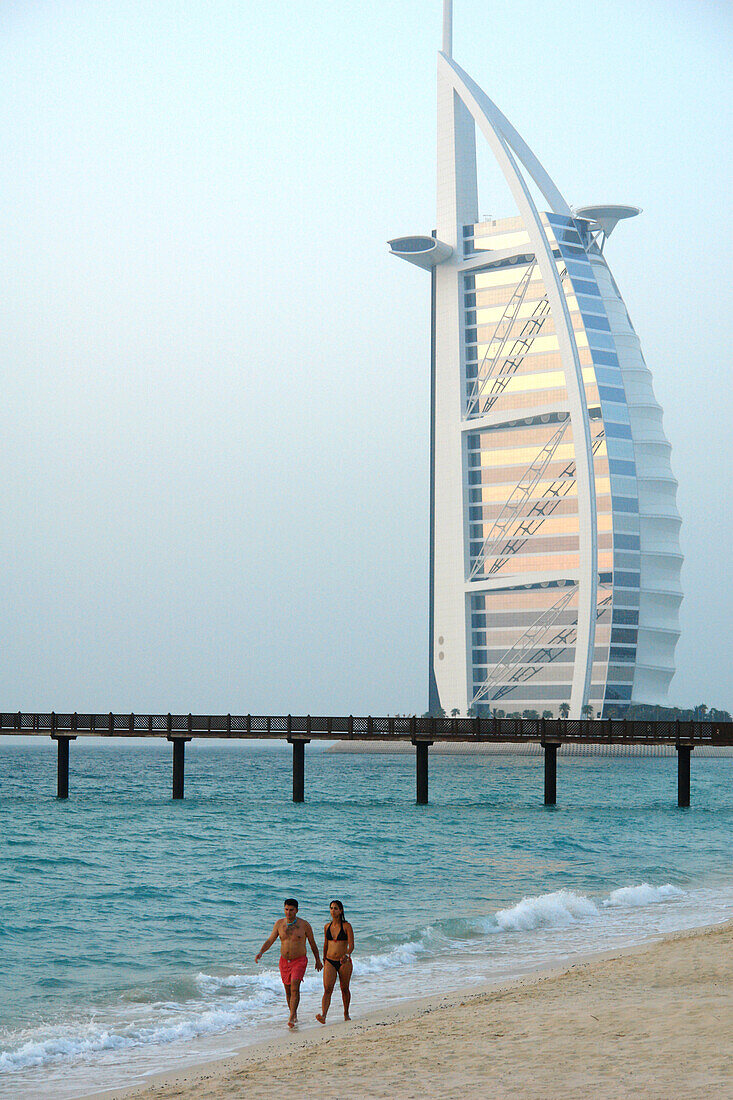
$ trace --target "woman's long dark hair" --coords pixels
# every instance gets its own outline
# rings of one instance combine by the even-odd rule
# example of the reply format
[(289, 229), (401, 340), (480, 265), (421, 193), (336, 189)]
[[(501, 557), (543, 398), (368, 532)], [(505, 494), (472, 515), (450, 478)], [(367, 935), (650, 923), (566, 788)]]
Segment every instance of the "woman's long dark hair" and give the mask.
[(330, 902), (329, 907), (334, 904), (338, 906), (340, 910), (340, 918), (342, 922), (345, 922), (345, 915), (343, 903), (339, 899), (334, 899)]

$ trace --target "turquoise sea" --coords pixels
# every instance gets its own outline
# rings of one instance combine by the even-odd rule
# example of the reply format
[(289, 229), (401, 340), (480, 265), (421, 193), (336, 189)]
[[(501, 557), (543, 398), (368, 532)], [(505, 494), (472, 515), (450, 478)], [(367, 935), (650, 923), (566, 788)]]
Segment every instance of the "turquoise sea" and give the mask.
[[(322, 930), (331, 897), (341, 898), (357, 933), (352, 1011), (355, 1017), (380, 1004), (509, 976), (582, 952), (640, 941), (661, 932), (717, 922), (733, 916), (733, 759), (692, 758), (692, 808), (676, 808), (676, 760), (667, 758), (559, 758), (557, 808), (542, 806), (542, 761), (539, 757), (430, 755), (430, 805), (416, 807), (413, 755), (337, 755), (311, 743), (306, 750), (306, 803), (291, 803), (291, 754), (281, 743), (232, 744), (191, 742), (186, 753), (186, 800), (170, 799), (171, 749), (166, 742), (77, 741), (71, 745), (70, 801), (55, 800), (55, 745), (0, 738), (0, 1096), (68, 1098), (138, 1080), (146, 1073), (227, 1052), (239, 1045), (287, 1031), (275, 946), (258, 966), (254, 956), (290, 894), (299, 898), (301, 914)], [(322, 984), (311, 963), (302, 991), (301, 1030), (313, 1026)]]

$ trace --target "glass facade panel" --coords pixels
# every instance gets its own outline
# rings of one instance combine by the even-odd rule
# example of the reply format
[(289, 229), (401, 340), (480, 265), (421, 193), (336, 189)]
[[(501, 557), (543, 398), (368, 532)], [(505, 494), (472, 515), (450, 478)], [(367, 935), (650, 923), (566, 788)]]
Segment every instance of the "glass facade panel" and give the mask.
[[(569, 700), (575, 657), (580, 549), (575, 442), (567, 408), (568, 394), (565, 373), (547, 293), (535, 257), (525, 252), (470, 273), (464, 280), (465, 419), (491, 418), (496, 422), (465, 434), (466, 495), (467, 585), (501, 581), (507, 586), (469, 596), (472, 629), (471, 672), (474, 705), (479, 712), (520, 701), (529, 707)], [(571, 219), (543, 214), (568, 307), (590, 416), (597, 513), (599, 581), (590, 697), (601, 711), (606, 701), (623, 702), (635, 656), (639, 577), (638, 486), (626, 396), (608, 317), (584, 246), (588, 232)], [(475, 225), (470, 236), (476, 248), (530, 247), (519, 219)], [(610, 646), (612, 622), (628, 632)], [(527, 423), (515, 420), (525, 410)]]

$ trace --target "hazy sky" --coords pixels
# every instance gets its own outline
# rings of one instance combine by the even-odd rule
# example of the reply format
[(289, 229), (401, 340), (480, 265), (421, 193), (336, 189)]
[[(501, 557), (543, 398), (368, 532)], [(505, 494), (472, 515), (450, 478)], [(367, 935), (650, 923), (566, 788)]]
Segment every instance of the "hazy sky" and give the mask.
[[(0, 211), (2, 246), (2, 323), (1, 708), (385, 713), (421, 711), (426, 707), (429, 358), (429, 276), (388, 256), (385, 240), (434, 225), (435, 63), (441, 28), (440, 0), (245, 2), (218, 0), (5, 0), (0, 9)], [(619, 227), (605, 250), (642, 342), (673, 449), (684, 550), (682, 632), (670, 701), (733, 707), (731, 427), (730, 127), (732, 7), (712, 1), (456, 0), (454, 53), (525, 137), (572, 204), (613, 200), (640, 205), (644, 216)], [(481, 213), (512, 215), (511, 203), (486, 160)]]

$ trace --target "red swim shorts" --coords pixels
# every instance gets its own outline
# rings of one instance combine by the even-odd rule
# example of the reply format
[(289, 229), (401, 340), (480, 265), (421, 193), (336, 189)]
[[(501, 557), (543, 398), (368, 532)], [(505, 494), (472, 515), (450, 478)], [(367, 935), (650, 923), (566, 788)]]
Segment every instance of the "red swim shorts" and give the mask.
[(300, 982), (303, 980), (306, 970), (308, 960), (306, 954), (301, 957), (291, 960), (281, 957), (279, 961), (279, 966), (282, 979), (284, 985), (290, 985), (293, 981)]

